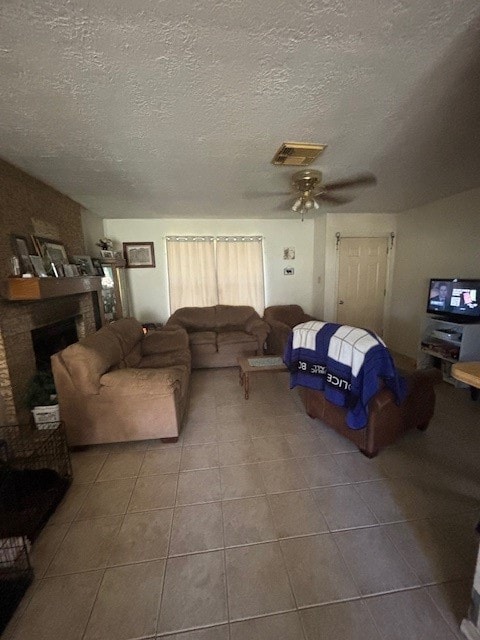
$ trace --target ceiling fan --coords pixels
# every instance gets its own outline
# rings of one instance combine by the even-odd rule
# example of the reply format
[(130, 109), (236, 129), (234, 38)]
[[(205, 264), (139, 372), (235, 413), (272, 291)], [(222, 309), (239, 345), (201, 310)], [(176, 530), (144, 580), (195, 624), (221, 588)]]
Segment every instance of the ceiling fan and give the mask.
[(320, 208), (319, 202), (326, 202), (335, 205), (345, 204), (351, 201), (351, 199), (341, 195), (337, 195), (333, 193), (336, 190), (361, 186), (372, 185), (376, 183), (376, 179), (371, 173), (365, 173), (341, 180), (328, 183), (322, 183), (322, 174), (319, 170), (306, 169), (294, 173), (291, 179), (291, 185), (295, 200), (288, 203), (288, 207), (293, 211), (302, 215), (302, 222), (304, 214)]

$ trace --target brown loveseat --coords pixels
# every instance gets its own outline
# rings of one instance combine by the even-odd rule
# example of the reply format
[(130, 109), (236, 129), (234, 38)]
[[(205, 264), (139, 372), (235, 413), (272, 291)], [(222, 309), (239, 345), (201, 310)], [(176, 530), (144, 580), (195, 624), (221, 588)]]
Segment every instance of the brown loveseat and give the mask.
[(391, 444), (402, 434), (409, 429), (414, 428), (426, 430), (434, 412), (435, 400), (434, 385), (440, 382), (442, 378), (438, 369), (429, 369), (427, 370), (418, 370), (408, 374), (401, 373), (405, 376), (408, 386), (408, 393), (406, 399), (400, 406), (396, 404), (393, 393), (384, 387), (371, 400), (368, 407), (369, 416), (367, 425), (363, 428), (355, 430), (348, 427), (346, 421), (347, 408), (337, 406), (325, 399), (323, 392), (306, 388), (300, 386), (300, 395), (305, 405), (306, 411), (310, 417), (319, 419), (342, 435), (350, 440), (369, 458), (376, 456), (380, 448)]
[(68, 443), (72, 446), (145, 439), (177, 439), (187, 403), (191, 363), (187, 333), (180, 328), (164, 329), (144, 335), (142, 325), (132, 317), (113, 322), (51, 357), (52, 368), (59, 401), (61, 418), (65, 423)]
[(294, 326), (315, 319), (315, 318), (304, 312), (301, 306), (294, 304), (288, 305), (277, 305), (267, 307), (264, 312), (264, 320), (270, 325), (270, 332), (267, 338), (267, 353), (273, 355), (283, 355), (289, 334)]
[(186, 307), (177, 309), (167, 321), (166, 326), (180, 326), (188, 332), (193, 368), (227, 367), (237, 365), (237, 356), (263, 355), (264, 344), (269, 330), (268, 324), (262, 320), (256, 311), (250, 306), (218, 305), (209, 307)]

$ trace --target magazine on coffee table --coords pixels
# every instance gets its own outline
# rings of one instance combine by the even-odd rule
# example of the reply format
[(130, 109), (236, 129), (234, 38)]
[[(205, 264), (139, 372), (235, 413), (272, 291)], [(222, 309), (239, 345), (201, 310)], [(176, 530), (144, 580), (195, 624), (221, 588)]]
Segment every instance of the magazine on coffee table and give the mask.
[(248, 362), (249, 366), (258, 367), (264, 367), (279, 366), (283, 364), (283, 361), (281, 357), (262, 357), (258, 358), (248, 358)]

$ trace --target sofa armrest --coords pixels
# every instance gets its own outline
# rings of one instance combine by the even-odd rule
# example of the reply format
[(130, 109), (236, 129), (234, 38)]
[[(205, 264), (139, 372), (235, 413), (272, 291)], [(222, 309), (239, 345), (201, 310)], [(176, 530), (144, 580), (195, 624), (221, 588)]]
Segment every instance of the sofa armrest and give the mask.
[(172, 324), (157, 331), (147, 333), (142, 340), (142, 356), (147, 356), (185, 350), (189, 348), (189, 342), (188, 335), (185, 329), (177, 325)]
[(184, 324), (177, 318), (173, 315), (172, 315), (166, 322), (163, 328), (164, 329), (171, 329), (178, 328), (186, 330), (186, 328)]
[(266, 337), (270, 331), (270, 327), (268, 323), (259, 317), (250, 317), (245, 324), (245, 331), (258, 336), (262, 336)]
[(264, 351), (264, 347), (267, 337), (267, 336), (270, 331), (270, 327), (267, 322), (266, 322), (259, 317), (252, 317), (246, 322), (245, 327), (246, 332), (256, 336), (257, 340), (257, 353), (261, 355)]

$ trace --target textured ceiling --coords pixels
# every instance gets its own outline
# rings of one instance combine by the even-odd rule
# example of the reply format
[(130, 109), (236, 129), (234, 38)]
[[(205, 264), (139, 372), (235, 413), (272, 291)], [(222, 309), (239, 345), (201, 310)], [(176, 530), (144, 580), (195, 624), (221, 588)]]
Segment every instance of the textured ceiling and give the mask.
[(2, 0), (0, 14), (0, 156), (65, 193), (102, 217), (201, 217), (292, 218), (285, 196), (254, 197), (257, 192), (285, 192), (295, 168), (273, 167), (269, 161), (283, 140), (328, 143), (328, 149), (314, 164), (329, 181), (367, 170), (376, 173), (378, 186), (350, 192), (356, 199), (335, 211), (395, 212), (480, 185), (480, 5), (478, 0), (226, 0), (36, 0)]

